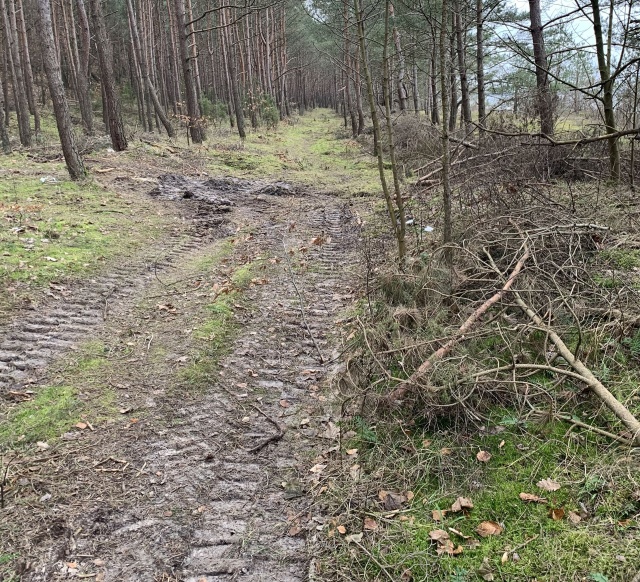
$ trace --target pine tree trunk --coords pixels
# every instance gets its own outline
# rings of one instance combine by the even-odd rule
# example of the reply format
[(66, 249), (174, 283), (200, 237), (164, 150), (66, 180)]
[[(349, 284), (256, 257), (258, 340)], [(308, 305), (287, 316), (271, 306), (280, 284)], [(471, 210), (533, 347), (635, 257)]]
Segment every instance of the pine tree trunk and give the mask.
[(458, 63), (461, 92), (462, 114), (463, 123), (468, 130), (471, 126), (471, 108), (469, 90), (467, 78), (465, 51), (463, 37), (462, 16), (460, 2), (461, 1), (457, 0), (456, 4), (455, 23), (455, 28), (457, 49)]
[(43, 62), (47, 78), (63, 152), (68, 170), (72, 179), (77, 180), (85, 176), (85, 168), (75, 143), (68, 106), (62, 80), (55, 43), (51, 19), (51, 12), (49, 0), (38, 0), (38, 10), (40, 22), (40, 30), (43, 53)]
[(100, 68), (104, 102), (103, 107), (113, 149), (118, 152), (126, 149), (128, 145), (122, 120), (119, 97), (116, 90), (113, 66), (112, 48), (108, 38), (100, 0), (90, 0), (90, 5), (94, 27), (98, 57)]
[(159, 100), (156, 89), (151, 81), (145, 58), (142, 52), (135, 13), (132, 0), (127, 0), (127, 4), (134, 51), (136, 55), (142, 78), (154, 107), (156, 113), (165, 128), (169, 137), (174, 137), (175, 132), (167, 115)]
[[(599, 72), (602, 89), (602, 96), (601, 100), (603, 104), (606, 129), (606, 134), (616, 133), (616, 125), (613, 98), (613, 91), (614, 81), (610, 75), (610, 65), (605, 55), (605, 49), (603, 37), (599, 4), (599, 0), (591, 0), (593, 15), (593, 23)], [(620, 166), (620, 155), (617, 138), (611, 138), (608, 140), (610, 175), (611, 179), (615, 182), (619, 182), (621, 173)]]
[(188, 50), (187, 37), (187, 33), (185, 23), (185, 0), (174, 0), (175, 16), (177, 41), (179, 46), (184, 80), (187, 109), (187, 114), (189, 118), (189, 131), (191, 138), (194, 143), (201, 143), (205, 140), (204, 130), (200, 121), (200, 111), (195, 83), (192, 56)]
[(553, 113), (553, 109), (547, 71), (548, 65), (548, 61), (545, 48), (541, 15), (540, 0), (529, 0), (530, 12), (531, 32), (533, 44), (534, 58), (536, 69), (537, 99), (537, 105), (541, 123), (541, 132), (546, 135), (552, 136), (554, 132)]
[(5, 97), (4, 85), (0, 76), (0, 144), (2, 147), (3, 153), (7, 154), (11, 154), (11, 148), (9, 136), (7, 130), (5, 123), (4, 106), (5, 108), (4, 95)]
[(93, 134), (93, 115), (90, 91), (90, 79), (89, 75), (90, 67), (90, 34), (89, 23), (84, 0), (75, 0), (78, 17), (80, 34), (79, 35), (80, 44), (78, 68), (77, 89), (77, 95), (83, 124), (85, 132), (89, 135)]
[(24, 12), (24, 6), (22, 0), (16, 0), (17, 4), (16, 20), (17, 30), (21, 54), (21, 60), (23, 64), (25, 76), (25, 86), (29, 108), (30, 112), (34, 119), (34, 129), (37, 136), (41, 130), (40, 117), (35, 94), (35, 86), (31, 62)]
[(484, 132), (483, 128), (486, 120), (486, 103), (484, 73), (484, 38), (483, 40), (484, 31), (483, 0), (476, 0), (476, 69), (478, 92), (478, 113), (481, 136)]
[(443, 121), (441, 134), (442, 154), (442, 179), (444, 216), (443, 235), (443, 243), (446, 247), (445, 252), (445, 261), (451, 266), (453, 257), (450, 246), (452, 239), (451, 194), (449, 177), (450, 169), (449, 142), (449, 130), (446, 119), (449, 113), (449, 89), (447, 79), (447, 48), (445, 43), (447, 35), (447, 26), (449, 18), (448, 11), (448, 0), (442, 0), (442, 10), (439, 42), (440, 62), (440, 83), (442, 107), (442, 117)]
[[(23, 71), (19, 53), (17, 38), (17, 32), (15, 28), (15, 12), (13, 4), (13, 0), (0, 0), (0, 9), (2, 12), (7, 43), (9, 62), (12, 74), (12, 83), (14, 94), (20, 141), (23, 146), (27, 147), (31, 147), (31, 134), (29, 110), (25, 88)], [(12, 12), (13, 18), (10, 17)]]

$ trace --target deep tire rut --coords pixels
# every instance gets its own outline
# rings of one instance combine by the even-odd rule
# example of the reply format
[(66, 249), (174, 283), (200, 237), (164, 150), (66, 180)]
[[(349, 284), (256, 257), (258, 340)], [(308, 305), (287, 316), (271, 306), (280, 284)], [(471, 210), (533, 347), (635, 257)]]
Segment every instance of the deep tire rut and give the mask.
[(26, 384), (35, 383), (52, 361), (81, 342), (86, 341), (91, 333), (97, 330), (108, 316), (111, 304), (120, 302), (140, 291), (154, 279), (168, 270), (173, 263), (198, 249), (209, 240), (212, 234), (219, 236), (225, 231), (207, 231), (200, 228), (193, 228), (186, 232), (172, 232), (167, 239), (140, 258), (122, 266), (115, 266), (109, 273), (97, 276), (86, 284), (67, 290), (64, 286), (54, 285), (52, 289), (32, 311), (26, 311), (18, 318), (1, 329), (0, 354), (0, 396), (4, 393), (17, 390)]
[[(328, 441), (321, 439), (330, 418), (319, 401), (320, 385), (338, 368), (336, 321), (353, 300), (350, 269), (358, 230), (348, 205), (338, 199), (323, 195), (296, 196), (287, 195), (242, 197), (230, 217), (253, 232), (249, 246), (274, 259), (264, 282), (245, 291), (252, 309), (240, 315), (242, 329), (204, 395), (185, 400), (180, 407), (171, 399), (160, 404), (155, 421), (136, 437), (101, 444), (102, 449), (91, 453), (114, 467), (113, 495), (87, 492), (73, 498), (73, 508), (63, 506), (56, 510), (65, 520), (57, 537), (48, 530), (38, 550), (40, 555), (23, 580), (62, 580), (75, 574), (68, 564), (79, 564), (80, 572), (94, 571), (100, 580), (126, 582), (145, 580), (197, 582), (300, 582), (307, 579), (310, 557), (305, 536), (316, 528), (305, 484), (311, 460)], [(146, 261), (136, 266), (120, 268), (16, 323), (0, 347), (6, 368), (0, 388), (23, 382), (76, 343), (89, 338), (102, 323), (106, 298), (120, 314), (157, 274)], [(184, 240), (165, 255), (165, 266), (199, 248), (199, 239)], [(118, 459), (128, 460), (121, 473)]]

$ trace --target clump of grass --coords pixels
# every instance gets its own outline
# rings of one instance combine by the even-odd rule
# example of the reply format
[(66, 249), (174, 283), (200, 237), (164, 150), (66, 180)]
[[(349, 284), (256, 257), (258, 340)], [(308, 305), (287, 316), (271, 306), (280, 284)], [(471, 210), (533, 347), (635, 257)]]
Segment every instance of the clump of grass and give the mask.
[(57, 437), (79, 421), (79, 404), (74, 389), (68, 386), (48, 386), (43, 389), (30, 401), (24, 403), (8, 413), (5, 420), (0, 425), (0, 450), (10, 448), (19, 443), (30, 443), (38, 441), (45, 441)]

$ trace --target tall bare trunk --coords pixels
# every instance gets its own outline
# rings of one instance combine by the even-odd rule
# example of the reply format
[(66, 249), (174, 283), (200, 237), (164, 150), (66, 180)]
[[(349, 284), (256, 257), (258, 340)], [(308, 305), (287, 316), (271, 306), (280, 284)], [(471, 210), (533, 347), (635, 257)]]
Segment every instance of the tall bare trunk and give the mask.
[(40, 30), (43, 53), (43, 62), (47, 78), (63, 152), (68, 170), (72, 179), (76, 180), (85, 177), (85, 168), (75, 143), (68, 106), (62, 80), (55, 43), (51, 18), (51, 10), (49, 0), (38, 0), (38, 10), (40, 22)]
[(201, 143), (205, 140), (204, 129), (201, 124), (200, 115), (200, 111), (195, 84), (192, 55), (188, 49), (187, 38), (187, 33), (185, 25), (185, 0), (174, 0), (177, 41), (179, 45), (185, 88), (187, 107), (187, 112), (189, 119), (189, 130), (191, 138), (194, 143)]
[(541, 15), (540, 0), (529, 0), (531, 25), (530, 29), (533, 43), (534, 59), (536, 67), (537, 101), (538, 112), (540, 116), (541, 126), (541, 132), (546, 135), (552, 136), (554, 132), (553, 113), (552, 101), (548, 77), (548, 61), (545, 48)]
[(25, 87), (24, 77), (18, 44), (16, 27), (15, 22), (15, 15), (14, 0), (0, 0), (0, 9), (2, 12), (9, 56), (9, 61), (12, 74), (12, 83), (15, 99), (16, 110), (20, 140), (21, 144), (27, 148), (31, 145), (31, 134), (29, 110)]
[(113, 68), (113, 58), (111, 44), (108, 37), (100, 0), (90, 0), (90, 4), (95, 35), (100, 70), (104, 101), (103, 106), (112, 146), (115, 151), (124, 151), (128, 145), (123, 124), (119, 99), (116, 89)]
[(84, 0), (75, 0), (76, 4), (80, 34), (79, 35), (80, 44), (79, 51), (77, 82), (77, 93), (82, 120), (86, 134), (93, 134), (93, 115), (90, 91), (90, 80), (89, 76), (90, 64), (90, 35), (89, 22), (84, 2)]
[[(451, 245), (452, 239), (451, 196), (449, 176), (450, 170), (449, 141), (449, 129), (446, 121), (449, 113), (449, 89), (447, 79), (447, 56), (448, 52), (446, 44), (447, 34), (447, 26), (449, 18), (448, 9), (448, 0), (442, 0), (442, 10), (439, 42), (440, 60), (440, 83), (443, 121), (441, 134), (442, 152), (442, 179), (444, 216), (443, 235), (443, 245)], [(447, 246), (445, 250), (445, 260), (450, 266), (453, 258), (451, 249)]]
[(35, 86), (28, 41), (26, 27), (24, 12), (24, 6), (22, 0), (16, 0), (16, 18), (17, 30), (21, 54), (21, 62), (22, 60), (25, 76), (25, 86), (30, 113), (34, 118), (34, 128), (37, 136), (40, 132), (41, 128), (40, 123), (40, 117), (35, 94)]
[(463, 37), (463, 27), (460, 0), (457, 0), (455, 8), (455, 29), (457, 49), (458, 64), (461, 92), (462, 116), (463, 122), (468, 130), (471, 126), (471, 108), (466, 66), (465, 49)]
[[(613, 98), (614, 79), (610, 77), (610, 54), (611, 40), (610, 36), (607, 50), (609, 57), (605, 56), (605, 47), (603, 37), (600, 10), (598, 0), (591, 0), (593, 15), (593, 23), (600, 80), (602, 88), (602, 96), (601, 100), (603, 105), (606, 130), (607, 134), (616, 133), (616, 125)], [(616, 182), (620, 180), (620, 155), (617, 138), (611, 138), (608, 140), (610, 175), (611, 179)]]
[(5, 123), (4, 106), (5, 106), (4, 99), (5, 93), (1, 75), (0, 77), (0, 144), (2, 147), (3, 153), (7, 154), (11, 154), (11, 148), (9, 136), (7, 130)]
[(174, 129), (164, 109), (160, 103), (156, 90), (150, 78), (148, 68), (141, 47), (136, 16), (135, 14), (132, 0), (127, 0), (127, 5), (133, 44), (142, 78), (150, 97), (157, 115), (165, 128), (169, 137), (174, 137), (175, 133)]
[(486, 119), (486, 100), (485, 91), (484, 68), (484, 25), (483, 0), (476, 0), (476, 70), (477, 80), (478, 102), (478, 113), (480, 128), (480, 135), (484, 134), (484, 126)]

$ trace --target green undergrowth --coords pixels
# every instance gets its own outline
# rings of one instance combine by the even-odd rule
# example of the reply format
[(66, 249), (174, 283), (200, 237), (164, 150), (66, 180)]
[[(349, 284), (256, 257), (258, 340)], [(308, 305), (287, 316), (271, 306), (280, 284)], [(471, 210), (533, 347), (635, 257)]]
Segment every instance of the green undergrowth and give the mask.
[[(348, 440), (342, 444), (343, 462), (360, 465), (358, 479), (342, 486), (350, 490), (330, 489), (325, 495), (347, 496), (351, 503), (337, 505), (326, 540), (337, 556), (337, 571), (348, 572), (351, 580), (384, 580), (383, 568), (394, 580), (419, 580), (466, 581), (487, 580), (556, 582), (590, 580), (629, 581), (640, 567), (640, 487), (638, 455), (591, 433), (573, 429), (569, 423), (522, 421), (513, 409), (498, 409), (479, 430), (471, 431), (454, 426), (437, 430), (421, 428), (419, 417), (413, 422), (367, 421), (359, 417), (342, 425)], [(379, 491), (393, 491), (408, 496), (396, 510), (385, 511), (380, 502)], [(446, 530), (457, 554), (438, 553), (438, 544), (431, 539), (434, 530)], [(335, 527), (344, 524), (347, 534), (364, 531), (364, 553), (350, 545)], [(482, 522), (495, 522), (502, 530), (498, 535), (480, 536), (476, 531)], [(459, 511), (450, 511), (458, 496), (470, 499), (474, 507)], [(536, 484), (550, 479), (560, 487), (550, 492)], [(540, 502), (524, 502), (519, 496), (523, 493), (539, 496)], [(367, 517), (374, 520), (375, 531), (362, 525)], [(481, 451), (491, 454), (488, 461), (477, 460)], [(443, 519), (433, 511), (445, 511)]]
[[(237, 310), (244, 310), (249, 308), (244, 298), (244, 293), (252, 283), (262, 284), (258, 276), (265, 265), (264, 261), (250, 261), (234, 268), (226, 283), (219, 286), (214, 299), (205, 306), (205, 311), (193, 332), (197, 352), (190, 364), (181, 370), (178, 376), (176, 389), (181, 392), (196, 393), (204, 392), (214, 381), (214, 374), (218, 370), (220, 359), (230, 351), (233, 341), (239, 329), (239, 324), (236, 314)], [(232, 247), (225, 247), (229, 253)]]
[(53, 441), (69, 430), (78, 422), (99, 423), (113, 416), (116, 412), (114, 391), (105, 380), (113, 370), (108, 358), (109, 350), (102, 341), (93, 340), (79, 346), (76, 351), (62, 362), (54, 375), (55, 384), (33, 388), (32, 399), (12, 407), (0, 411), (0, 450), (16, 448), (39, 441)]
[(79, 183), (68, 180), (62, 165), (56, 163), (38, 164), (18, 153), (0, 157), (0, 210), (4, 218), (0, 228), (0, 317), (8, 315), (12, 307), (33, 299), (33, 292), (51, 284), (61, 284), (72, 278), (81, 277), (98, 270), (115, 257), (128, 255), (157, 236), (163, 226), (163, 219), (154, 213), (144, 212), (137, 201), (128, 200), (118, 194), (106, 191), (91, 182)]
[(336, 191), (348, 194), (369, 194), (376, 195), (381, 191), (376, 159), (369, 155), (357, 141), (353, 140), (343, 126), (342, 119), (329, 109), (317, 109), (279, 124), (275, 129), (261, 128), (250, 132), (241, 145), (237, 136), (229, 129), (209, 128), (210, 142), (207, 146), (211, 159), (208, 171), (213, 174), (224, 174), (253, 179), (260, 178), (280, 180), (308, 186), (327, 191)]

